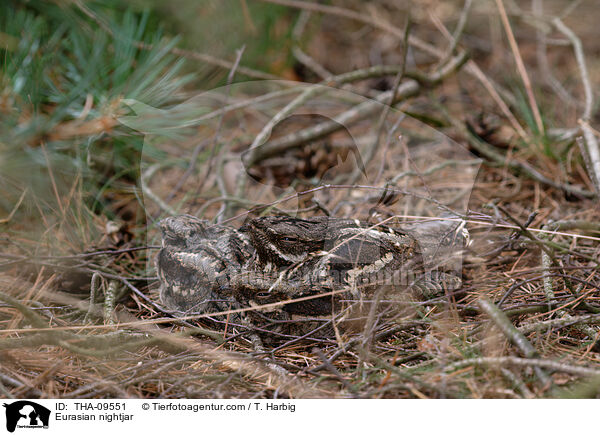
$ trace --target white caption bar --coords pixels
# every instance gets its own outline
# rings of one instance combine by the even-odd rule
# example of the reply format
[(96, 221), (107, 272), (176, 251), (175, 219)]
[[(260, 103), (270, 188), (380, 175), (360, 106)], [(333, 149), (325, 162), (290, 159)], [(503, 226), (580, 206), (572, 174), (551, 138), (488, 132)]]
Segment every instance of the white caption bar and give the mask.
[(183, 431), (202, 434), (217, 430), (221, 433), (264, 434), (282, 430), (285, 435), (323, 433), (356, 433), (367, 434), (402, 433), (411, 434), (440, 433), (444, 434), (519, 433), (583, 433), (591, 423), (589, 418), (572, 418), (573, 415), (593, 416), (599, 405), (597, 401), (589, 400), (374, 400), (319, 400), (315, 399), (295, 400), (176, 400), (142, 399), (106, 400), (0, 399), (3, 406), (0, 433), (29, 434), (37, 435), (64, 434), (86, 435), (90, 433), (114, 434), (133, 433), (169, 435)]

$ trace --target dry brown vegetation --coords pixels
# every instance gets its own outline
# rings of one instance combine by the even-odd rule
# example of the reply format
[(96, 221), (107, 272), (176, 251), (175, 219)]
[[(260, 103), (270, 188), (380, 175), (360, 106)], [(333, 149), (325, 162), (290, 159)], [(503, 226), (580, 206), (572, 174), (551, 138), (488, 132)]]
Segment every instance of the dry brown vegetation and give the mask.
[[(122, 122), (146, 133), (138, 180), (120, 178), (109, 171), (111, 155), (96, 154), (89, 166), (106, 177), (96, 196), (110, 213), (99, 213), (87, 199), (82, 177), (62, 177), (50, 158), (44, 185), (38, 192), (14, 188), (0, 203), (7, 212), (0, 221), (0, 396), (56, 398), (154, 397), (171, 398), (348, 398), (488, 398), (597, 397), (600, 390), (600, 224), (597, 102), (593, 93), (600, 81), (598, 11), (593, 1), (437, 1), (333, 1), (326, 4), (297, 0), (263, 0), (289, 8), (274, 28), (292, 29), (288, 53), (294, 68), (272, 65), (268, 72), (245, 67), (243, 49), (216, 59), (192, 50), (172, 49), (175, 55), (217, 64), (230, 85), (205, 95), (189, 85), (181, 104), (159, 114), (133, 105), (137, 119)], [(288, 213), (306, 216), (328, 214), (399, 225), (438, 215), (449, 209), (461, 214), (474, 242), (462, 253), (463, 288), (390, 315), (365, 315), (359, 327), (328, 337), (274, 337), (260, 353), (253, 348), (245, 325), (226, 325), (226, 316), (196, 316), (191, 319), (176, 319), (160, 304), (153, 262), (159, 240), (156, 221), (172, 213), (189, 213), (238, 227), (249, 215)], [(33, 146), (43, 149), (46, 141), (80, 138), (115, 129), (126, 105), (113, 102), (113, 112), (93, 119), (59, 123)], [(282, 83), (244, 83), (247, 77), (293, 79)], [(181, 126), (177, 133), (154, 130), (158, 119), (162, 126)], [(251, 33), (253, 16), (248, 10), (246, 31)], [(183, 129), (182, 121), (203, 119)], [(235, 2), (241, 8), (261, 0)], [(218, 110), (245, 101), (233, 110)]]

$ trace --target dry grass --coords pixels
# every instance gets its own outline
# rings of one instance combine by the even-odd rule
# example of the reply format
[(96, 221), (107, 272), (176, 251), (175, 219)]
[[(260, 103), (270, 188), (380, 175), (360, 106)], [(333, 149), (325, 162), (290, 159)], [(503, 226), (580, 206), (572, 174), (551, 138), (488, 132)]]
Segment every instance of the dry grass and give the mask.
[[(370, 71), (356, 80), (337, 77), (328, 84), (345, 84), (347, 91), (330, 90), (317, 96), (308, 86), (264, 103), (257, 98), (268, 91), (258, 85), (233, 85), (212, 108), (216, 111), (232, 100), (252, 99), (253, 105), (215, 116), (180, 140), (157, 136), (153, 145), (166, 152), (166, 159), (147, 152), (142, 156), (143, 202), (138, 202), (132, 185), (111, 185), (104, 194), (119, 223), (91, 213), (83, 197), (81, 180), (49, 177), (49, 195), (13, 196), (14, 212), (1, 220), (0, 257), (0, 397), (99, 398), (103, 397), (222, 398), (288, 397), (441, 398), (597, 397), (600, 374), (600, 274), (600, 210), (591, 177), (575, 143), (584, 93), (572, 48), (562, 45), (546, 46), (547, 63), (539, 63), (541, 27), (546, 44), (561, 37), (551, 20), (560, 14), (563, 2), (546, 2), (543, 18), (528, 14), (518, 20), (516, 7), (528, 8), (529, 2), (495, 2), (508, 13), (501, 19), (493, 2), (473, 2), (462, 33), (452, 32), (463, 11), (463, 2), (428, 1), (412, 8), (411, 50), (402, 69), (403, 2), (382, 0), (375, 2), (335, 2), (340, 9), (325, 9), (322, 20), (308, 20), (304, 50), (321, 69), (336, 74), (367, 68), (374, 59), (397, 67), (395, 71)], [(400, 224), (440, 213), (440, 205), (463, 213), (473, 240), (462, 261), (463, 289), (432, 301), (407, 304), (408, 308), (358, 321), (359, 328), (341, 328), (336, 335), (298, 339), (265, 333), (266, 352), (255, 352), (244, 325), (226, 325), (225, 315), (184, 320), (173, 318), (159, 303), (152, 261), (158, 242), (155, 221), (166, 214), (165, 207), (210, 218), (218, 216), (237, 226), (250, 214), (291, 211), (305, 217), (324, 213)], [(242, 171), (242, 155), (268, 122), (287, 106), (290, 113), (311, 107), (313, 117), (300, 116), (272, 131), (269, 144), (291, 143), (299, 131), (311, 132), (327, 118), (346, 116), (366, 100), (357, 95), (397, 101), (396, 107), (439, 129), (462, 145), (458, 147), (435, 130), (392, 109), (382, 122), (381, 111), (358, 112), (358, 118), (305, 146), (289, 145), (283, 163), (272, 157), (259, 160), (259, 181), (234, 176)], [(561, 18), (583, 41), (586, 54), (600, 50), (597, 26), (586, 17), (594, 7), (583, 3)], [(559, 77), (571, 99), (556, 90), (552, 80), (526, 80), (522, 96), (520, 80), (526, 77)], [(472, 59), (445, 71), (440, 58), (451, 62), (467, 49)], [(348, 145), (357, 144), (365, 165), (367, 178), (360, 170)], [(588, 61), (589, 80), (596, 84), (600, 75), (597, 62)], [(329, 157), (341, 148), (350, 156), (344, 165)], [(509, 21), (512, 35), (509, 49), (504, 32)], [(467, 148), (486, 160), (480, 168)], [(313, 177), (330, 184), (315, 189)], [(361, 12), (359, 18), (343, 11), (346, 7)], [(396, 92), (390, 92), (395, 79), (403, 79)], [(345, 47), (353, 54), (351, 62), (341, 53)], [(279, 1), (300, 8), (305, 2)], [(458, 44), (447, 41), (451, 34), (461, 38)], [(209, 103), (200, 96), (193, 108)], [(589, 115), (585, 125), (594, 126), (596, 118)], [(140, 216), (147, 216), (147, 227), (140, 225)], [(317, 79), (308, 72), (299, 79)]]

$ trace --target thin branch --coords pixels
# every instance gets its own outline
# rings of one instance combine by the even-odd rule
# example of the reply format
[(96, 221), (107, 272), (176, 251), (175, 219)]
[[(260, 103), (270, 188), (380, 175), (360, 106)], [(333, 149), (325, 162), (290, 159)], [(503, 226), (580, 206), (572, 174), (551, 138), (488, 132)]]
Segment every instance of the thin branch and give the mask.
[[(263, 2), (277, 4), (284, 6), (337, 16), (367, 24), (373, 27), (387, 32), (399, 38), (403, 38), (405, 33), (403, 29), (398, 28), (380, 19), (374, 19), (363, 13), (342, 7), (325, 5), (311, 2), (296, 0), (257, 0)], [(438, 57), (442, 56), (443, 52), (437, 48), (415, 36), (410, 36), (408, 40), (409, 44), (431, 55)]]
[[(208, 54), (179, 48), (173, 48), (169, 51), (173, 54), (211, 64), (226, 69), (231, 70), (234, 66), (236, 62), (232, 62), (218, 58)], [(281, 77), (243, 66), (238, 66), (237, 70), (239, 73), (251, 78), (267, 80), (281, 80)], [(140, 42), (135, 46), (148, 50), (153, 48), (153, 45)]]
[(570, 365), (551, 360), (537, 359), (527, 359), (509, 356), (503, 357), (490, 357), (472, 358), (450, 364), (444, 369), (448, 372), (454, 371), (471, 366), (502, 366), (533, 367), (538, 370), (545, 369), (555, 371), (559, 371), (579, 376), (589, 377), (594, 376), (600, 376), (600, 370), (591, 368)]
[[(209, 157), (204, 176), (200, 183), (198, 185), (196, 191), (196, 196), (198, 196), (202, 187), (204, 187), (213, 167), (215, 155), (219, 142), (225, 113), (222, 113), (218, 120)], [(236, 59), (234, 64), (228, 75), (226, 86), (227, 91), (226, 94), (228, 100), (231, 96), (231, 85), (235, 76), (235, 74), (245, 50), (245, 45), (236, 51)], [(217, 184), (220, 191), (223, 196), (227, 195), (227, 191), (222, 176), (222, 171), (218, 170), (217, 173)], [(220, 217), (229, 203), (224, 203), (221, 211), (219, 214)]]
[(313, 348), (313, 352), (316, 353), (319, 358), (323, 363), (323, 367), (325, 368), (335, 376), (349, 392), (352, 391), (352, 386), (339, 372), (327, 358), (324, 354), (318, 347)]
[(552, 20), (553, 25), (570, 40), (574, 51), (577, 64), (580, 72), (582, 84), (584, 89), (585, 101), (584, 111), (581, 120), (579, 124), (582, 131), (586, 146), (584, 146), (583, 141), (577, 141), (582, 153), (589, 173), (597, 193), (600, 197), (600, 148), (597, 140), (591, 128), (588, 123), (592, 116), (592, 112), (594, 101), (592, 88), (586, 64), (581, 41), (571, 29), (564, 24), (560, 18), (557, 17)]
[(520, 377), (516, 375), (508, 369), (502, 368), (501, 371), (502, 375), (512, 384), (514, 388), (521, 392), (522, 396), (529, 399), (535, 398), (535, 395), (531, 392), (527, 386)]
[(586, 314), (588, 315), (572, 316), (547, 320), (533, 323), (524, 324), (518, 328), (521, 333), (526, 334), (534, 332), (542, 332), (551, 329), (561, 329), (567, 327), (579, 325), (600, 324), (600, 314)]
[(171, 207), (165, 202), (156, 194), (149, 188), (148, 182), (162, 165), (157, 163), (151, 166), (145, 171), (141, 175), (140, 179), (142, 190), (142, 192), (155, 202), (159, 207), (159, 208), (168, 213), (171, 216), (179, 214), (176, 210)]
[(448, 61), (455, 52), (464, 31), (467, 21), (468, 16), (473, 2), (473, 0), (465, 0), (463, 8), (460, 15), (459, 20), (453, 33), (451, 36), (451, 40), (447, 52), (443, 58), (441, 59), (439, 63), (442, 64)]
[[(536, 28), (536, 38), (537, 42), (536, 51), (536, 56), (539, 69), (542, 73), (545, 81), (554, 91), (554, 92), (568, 104), (575, 106), (577, 106), (579, 102), (567, 91), (556, 77), (552, 74), (547, 55), (547, 37), (543, 27), (539, 24)], [(532, 11), (539, 21), (543, 21), (543, 0), (532, 0)]]
[[(325, 121), (313, 126), (292, 133), (279, 139), (271, 141), (261, 146), (249, 149), (253, 150), (244, 156), (245, 164), (251, 166), (265, 159), (299, 146), (316, 139), (326, 136), (367, 117), (371, 115), (381, 108), (381, 105), (388, 101), (392, 93), (390, 90), (381, 94), (375, 101), (371, 100), (366, 101), (337, 116), (334, 120)], [(397, 101), (417, 94), (420, 88), (416, 81), (410, 80), (402, 84), (397, 93)], [(291, 109), (289, 105), (284, 110)], [(266, 137), (266, 133), (260, 137)], [(277, 120), (274, 116), (273, 120)]]
[(20, 206), (28, 190), (29, 189), (25, 189), (22, 193), (19, 199), (16, 204), (13, 208), (12, 210), (6, 218), (0, 219), (0, 224), (4, 224), (10, 222), (10, 221)]
[[(280, 139), (272, 141), (262, 146), (258, 146), (266, 139), (271, 128), (283, 119), (295, 108), (319, 91), (323, 91), (329, 89), (321, 87), (310, 87), (275, 115), (256, 137), (250, 150), (244, 157), (244, 161), (247, 166), (251, 166), (264, 159), (311, 141), (328, 135), (344, 127), (350, 125), (371, 115), (381, 108), (381, 104), (385, 104), (389, 102), (393, 92), (389, 91), (381, 93), (375, 100), (368, 100), (339, 115), (331, 121), (326, 121), (311, 127), (295, 132)], [(438, 83), (459, 69), (467, 59), (466, 54), (462, 53), (454, 58), (439, 70), (428, 76), (423, 76), (417, 73), (404, 74), (408, 77), (412, 75), (416, 79), (404, 81), (396, 90), (394, 103), (415, 95), (425, 86), (430, 86)], [(337, 84), (359, 77), (363, 77), (366, 71), (361, 71), (360, 75), (356, 72), (345, 74), (334, 78)], [(403, 67), (397, 67), (390, 68), (378, 68), (377, 71), (393, 71), (397, 74)]]
[[(465, 71), (479, 80), (511, 124), (513, 128), (526, 144), (530, 142), (528, 135), (512, 113), (496, 89), (494, 83), (485, 75), (481, 69), (473, 59), (469, 59), (466, 64)], [(441, 33), (452, 41), (453, 36), (449, 33), (440, 20), (434, 20), (434, 23), (440, 27)]]
[(519, 73), (523, 81), (529, 101), (530, 106), (534, 116), (539, 133), (543, 135), (545, 130), (539, 109), (533, 93), (532, 86), (523, 61), (515, 38), (510, 25), (502, 0), (495, 0), (500, 13), (501, 19), (508, 37), (512, 52), (516, 62)]
[[(490, 301), (486, 299), (480, 299), (478, 303), (479, 307), (488, 315), (494, 324), (498, 327), (505, 337), (521, 351), (526, 358), (532, 358), (538, 356), (538, 352), (521, 332), (516, 328), (514, 326), (508, 317)], [(545, 372), (538, 367), (536, 367), (536, 374), (545, 386), (552, 382), (551, 380)]]
[(469, 142), (476, 150), (492, 161), (499, 164), (510, 168), (514, 170), (522, 172), (531, 178), (544, 184), (584, 198), (594, 198), (597, 194), (571, 185), (558, 183), (544, 175), (527, 162), (522, 161), (510, 160), (505, 156), (500, 153), (493, 147), (476, 136), (468, 130), (465, 126), (446, 111), (446, 116), (448, 120)]
[(292, 48), (292, 52), (296, 59), (311, 70), (322, 79), (326, 79), (334, 75), (325, 68), (313, 58), (302, 50), (300, 46), (300, 39), (311, 16), (311, 12), (303, 9), (300, 13), (292, 32), (292, 36), (294, 41), (294, 45)]
[(562, 33), (571, 41), (580, 73), (583, 86), (584, 89), (585, 101), (584, 111), (582, 115), (582, 120), (587, 121), (591, 118), (593, 103), (593, 93), (586, 64), (581, 41), (570, 28), (565, 25), (560, 18), (555, 18), (551, 21), (557, 29)]
[[(376, 127), (375, 139), (373, 143), (366, 149), (363, 161), (363, 165), (368, 165), (378, 149), (382, 134), (384, 130), (385, 122), (397, 98), (398, 90), (405, 75), (408, 50), (408, 38), (410, 34), (411, 22), (410, 16), (408, 13), (406, 19), (404, 37), (402, 41), (402, 59), (401, 68), (396, 75), (389, 100), (384, 106)], [(352, 183), (356, 182), (362, 173), (361, 167), (357, 167), (352, 174), (349, 182)]]
[(296, 59), (315, 73), (319, 78), (325, 80), (333, 74), (320, 64), (312, 57), (303, 51), (298, 45), (293, 45), (292, 52)]

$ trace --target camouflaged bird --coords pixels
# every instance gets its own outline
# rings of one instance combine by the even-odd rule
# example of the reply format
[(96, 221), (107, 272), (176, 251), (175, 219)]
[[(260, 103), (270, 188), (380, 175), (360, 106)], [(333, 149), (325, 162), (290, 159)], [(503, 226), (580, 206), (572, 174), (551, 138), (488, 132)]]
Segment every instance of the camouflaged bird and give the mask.
[(161, 285), (160, 294), (163, 304), (173, 310), (190, 313), (220, 311), (226, 309), (234, 302), (230, 279), (240, 272), (241, 266), (247, 262), (253, 251), (249, 240), (245, 234), (231, 228), (214, 224), (188, 215), (164, 218), (160, 223), (162, 238), (162, 247), (156, 259), (156, 268)]
[[(430, 245), (453, 246), (449, 239), (463, 243), (464, 233), (451, 226), (436, 234), (433, 228), (416, 226), (406, 231), (378, 224), (373, 225), (356, 220), (326, 217), (316, 217), (304, 219), (281, 216), (270, 216), (252, 219), (238, 230), (208, 222), (191, 216), (184, 215), (167, 218), (161, 221), (162, 245), (156, 264), (161, 287), (161, 299), (166, 306), (177, 311), (207, 313), (242, 307), (255, 307), (262, 312), (259, 317), (286, 319), (295, 314), (310, 316), (326, 315), (340, 309), (342, 302), (362, 301), (371, 297), (376, 289), (386, 287), (387, 293), (404, 294), (408, 293), (419, 298), (427, 298), (443, 293), (444, 287), (461, 285), (458, 276), (436, 271), (427, 274), (426, 265), (434, 255)], [(281, 301), (279, 306), (260, 310), (261, 306), (274, 304)]]

